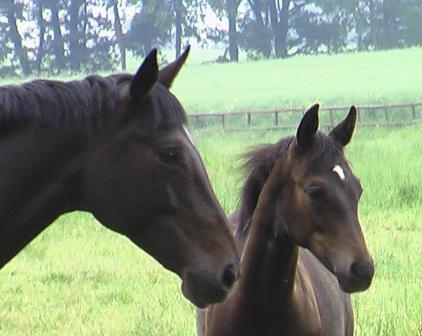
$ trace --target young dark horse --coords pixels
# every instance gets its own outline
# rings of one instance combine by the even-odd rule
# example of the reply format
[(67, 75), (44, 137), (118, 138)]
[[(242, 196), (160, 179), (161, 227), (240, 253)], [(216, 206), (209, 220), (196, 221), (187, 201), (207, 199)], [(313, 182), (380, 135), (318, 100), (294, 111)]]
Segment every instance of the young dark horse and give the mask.
[(362, 191), (359, 181), (353, 174), (343, 154), (343, 148), (351, 139), (356, 119), (356, 109), (352, 107), (346, 119), (334, 128), (328, 135), (318, 132), (318, 104), (307, 111), (300, 124), (296, 137), (283, 138), (276, 144), (265, 145), (249, 153), (246, 165), (250, 172), (243, 189), (240, 208), (232, 215), (232, 223), (237, 227), (236, 236), (242, 254), (241, 263), (242, 276), (236, 284), (230, 297), (222, 303), (213, 305), (207, 309), (198, 311), (198, 335), (205, 336), (325, 335), (353, 335), (353, 313), (348, 293), (364, 290), (370, 285), (374, 270), (373, 262), (368, 252), (358, 219), (357, 207)]
[(187, 58), (188, 50), (176, 61), (159, 71), (155, 49), (147, 57), (135, 75), (118, 74), (107, 77), (91, 76), (79, 81), (64, 82), (45, 80), (34, 81), (18, 86), (4, 86), (0, 89), (0, 268), (4, 265), (60, 215), (75, 210), (89, 211), (105, 226), (126, 236), (170, 270), (182, 277), (182, 292), (190, 300), (200, 308), (223, 299), (238, 276), (238, 257), (233, 239), (228, 228), (227, 220), (212, 190), (201, 159), (185, 128), (185, 112), (176, 98), (167, 90)]

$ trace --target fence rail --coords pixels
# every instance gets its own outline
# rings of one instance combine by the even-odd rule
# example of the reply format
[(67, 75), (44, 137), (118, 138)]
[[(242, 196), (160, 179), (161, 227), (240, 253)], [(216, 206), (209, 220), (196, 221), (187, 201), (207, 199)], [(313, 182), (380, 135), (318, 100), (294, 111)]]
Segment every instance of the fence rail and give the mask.
[[(240, 130), (260, 130), (283, 129), (293, 129), (297, 128), (298, 123), (306, 108), (279, 108), (264, 110), (253, 110), (229, 112), (207, 113), (193, 113), (188, 116), (191, 127), (198, 129), (216, 128), (233, 131)], [(363, 105), (357, 106), (358, 118), (358, 123), (362, 126), (366, 127), (383, 126), (402, 126), (422, 122), (422, 102), (416, 103), (384, 105)], [(322, 127), (328, 129), (344, 118), (350, 106), (320, 107), (320, 122)]]

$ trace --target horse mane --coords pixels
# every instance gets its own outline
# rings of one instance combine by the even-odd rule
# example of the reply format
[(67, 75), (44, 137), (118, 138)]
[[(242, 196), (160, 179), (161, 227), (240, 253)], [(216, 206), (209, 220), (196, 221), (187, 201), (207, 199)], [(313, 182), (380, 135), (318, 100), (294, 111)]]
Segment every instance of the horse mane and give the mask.
[[(255, 209), (262, 189), (277, 159), (281, 157), (287, 150), (291, 142), (296, 138), (291, 136), (283, 138), (276, 143), (272, 144), (264, 144), (256, 147), (242, 155), (244, 161), (242, 167), (247, 176), (242, 189), (239, 208), (238, 210), (239, 222), (235, 234), (237, 239), (242, 240), (248, 232), (250, 220)], [(313, 149), (307, 152), (307, 164), (311, 165), (317, 160), (321, 160), (329, 162), (333, 161), (335, 156), (342, 152), (341, 146), (335, 142), (332, 138), (320, 132), (316, 132)]]
[(2, 128), (11, 128), (33, 124), (40, 126), (62, 127), (77, 123), (83, 124), (93, 128), (97, 127), (102, 116), (106, 111), (114, 108), (116, 99), (116, 83), (112, 78), (93, 75), (81, 80), (75, 80), (66, 82), (55, 80), (36, 80), (25, 83), (21, 85), (11, 85), (0, 87), (0, 122)]
[[(31, 125), (46, 127), (60, 128), (78, 124), (92, 131), (100, 128), (107, 118), (107, 113), (113, 113), (116, 108), (117, 88), (121, 83), (132, 80), (133, 76), (128, 74), (115, 74), (106, 77), (95, 75), (89, 76), (81, 80), (64, 81), (52, 80), (35, 80), (19, 85), (9, 85), (0, 87), (0, 129), (4, 130)], [(156, 83), (151, 91), (150, 96), (155, 107), (154, 113), (144, 113), (144, 118), (148, 123), (148, 127), (156, 128), (168, 128), (180, 126), (186, 123), (186, 114), (177, 99), (160, 84)]]
[(247, 175), (241, 194), (239, 210), (239, 224), (236, 231), (236, 237), (239, 238), (243, 237), (247, 233), (251, 217), (256, 207), (260, 193), (278, 157), (286, 151), (293, 137), (286, 137), (273, 144), (267, 144), (259, 145), (242, 155), (244, 161), (242, 167), (242, 168)]

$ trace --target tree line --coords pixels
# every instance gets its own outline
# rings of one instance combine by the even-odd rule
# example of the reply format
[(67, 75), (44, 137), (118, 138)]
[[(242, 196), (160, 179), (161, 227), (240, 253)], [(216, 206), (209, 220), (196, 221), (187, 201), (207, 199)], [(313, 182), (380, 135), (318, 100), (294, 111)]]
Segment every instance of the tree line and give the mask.
[[(0, 0), (0, 76), (40, 74), (45, 73), (57, 74), (63, 71), (71, 72), (108, 70), (120, 67), (125, 70), (127, 54), (144, 55), (153, 47), (173, 47), (176, 55), (180, 54), (183, 44), (192, 38), (203, 44), (214, 42), (225, 47), (225, 52), (219, 57), (220, 61), (238, 61), (240, 49), (245, 51), (249, 58), (283, 58), (298, 54), (333, 53), (351, 50), (372, 50), (422, 45), (422, 1), (412, 0), (177, 0)], [(212, 12), (224, 25), (210, 25), (207, 19)]]

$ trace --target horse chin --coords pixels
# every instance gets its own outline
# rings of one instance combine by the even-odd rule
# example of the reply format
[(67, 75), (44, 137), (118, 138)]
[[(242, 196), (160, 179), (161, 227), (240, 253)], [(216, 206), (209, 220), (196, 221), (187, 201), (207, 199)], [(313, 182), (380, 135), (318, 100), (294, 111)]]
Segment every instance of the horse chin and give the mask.
[(196, 306), (199, 308), (205, 308), (209, 305), (223, 301), (227, 296), (229, 291), (217, 285), (205, 277), (198, 274), (194, 274), (187, 271), (183, 278), (181, 288), (183, 295)]

